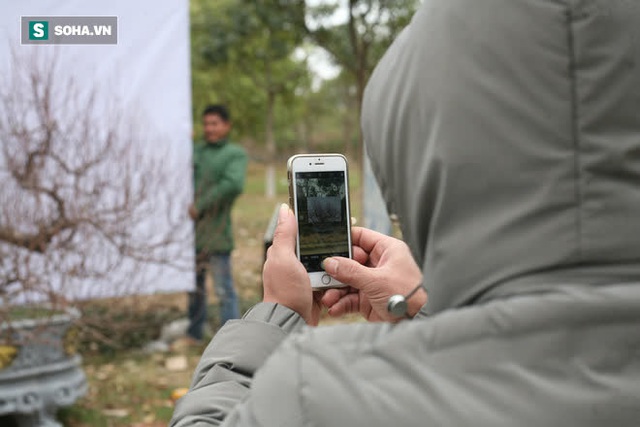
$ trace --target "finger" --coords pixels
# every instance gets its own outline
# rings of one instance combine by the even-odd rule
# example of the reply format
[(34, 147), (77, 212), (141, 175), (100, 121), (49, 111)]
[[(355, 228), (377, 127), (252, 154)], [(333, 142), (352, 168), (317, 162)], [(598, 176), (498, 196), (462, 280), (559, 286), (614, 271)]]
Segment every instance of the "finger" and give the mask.
[(342, 316), (346, 314), (355, 313), (359, 312), (359, 302), (360, 298), (358, 293), (349, 293), (338, 301), (333, 305), (329, 308), (328, 313), (330, 316), (335, 317)]
[(359, 263), (365, 265), (367, 262), (369, 258), (368, 253), (366, 252), (361, 248), (357, 246), (353, 246), (352, 249), (352, 253), (353, 259), (357, 261)]
[(324, 260), (322, 266), (329, 275), (341, 282), (349, 285), (357, 289), (361, 289), (374, 280), (373, 274), (369, 268), (362, 265), (356, 261), (348, 258), (340, 257), (331, 257)]
[[(375, 248), (378, 250), (383, 250), (395, 241), (395, 239), (383, 234), (367, 228), (359, 227), (352, 227), (351, 229), (352, 245), (361, 247), (366, 253), (371, 253)], [(380, 246), (377, 249), (376, 246)]]
[(322, 298), (321, 302), (325, 307), (329, 308), (339, 301), (343, 297), (349, 292), (349, 288), (341, 288), (339, 289), (330, 289), (326, 291)]
[(272, 247), (277, 250), (295, 251), (295, 247), (297, 226), (295, 217), (288, 205), (283, 203), (280, 208), (278, 216), (278, 222), (273, 237)]

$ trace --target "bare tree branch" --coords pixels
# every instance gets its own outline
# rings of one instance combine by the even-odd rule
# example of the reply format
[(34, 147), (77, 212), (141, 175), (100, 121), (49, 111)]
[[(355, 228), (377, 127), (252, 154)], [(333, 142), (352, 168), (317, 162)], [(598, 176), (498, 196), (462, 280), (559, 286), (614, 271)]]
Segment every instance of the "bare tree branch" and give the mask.
[(107, 286), (130, 294), (149, 284), (145, 266), (159, 266), (191, 271), (191, 228), (184, 213), (189, 202), (184, 184), (168, 176), (170, 158), (158, 148), (145, 150), (143, 129), (145, 122), (138, 116), (122, 109), (115, 99), (107, 99), (96, 90), (83, 90), (72, 77), (61, 73), (55, 57), (29, 57), (13, 52), (13, 72), (0, 82), (0, 142), (0, 180), (4, 183), (0, 188), (0, 315), (10, 301), (43, 300), (59, 304), (76, 295), (91, 295), (96, 286)]

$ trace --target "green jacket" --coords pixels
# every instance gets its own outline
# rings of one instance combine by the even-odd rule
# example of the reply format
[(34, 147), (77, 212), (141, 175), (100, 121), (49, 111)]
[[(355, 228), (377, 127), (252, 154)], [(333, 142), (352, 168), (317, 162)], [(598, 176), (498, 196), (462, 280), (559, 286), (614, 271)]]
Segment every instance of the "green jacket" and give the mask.
[(193, 160), (194, 192), (195, 206), (198, 211), (199, 215), (195, 225), (196, 247), (196, 252), (221, 253), (227, 253), (234, 249), (234, 244), (231, 220), (231, 209), (235, 200), (243, 191), (245, 177), (248, 158), (244, 149), (238, 145), (225, 140), (213, 144), (201, 141), (194, 144)]

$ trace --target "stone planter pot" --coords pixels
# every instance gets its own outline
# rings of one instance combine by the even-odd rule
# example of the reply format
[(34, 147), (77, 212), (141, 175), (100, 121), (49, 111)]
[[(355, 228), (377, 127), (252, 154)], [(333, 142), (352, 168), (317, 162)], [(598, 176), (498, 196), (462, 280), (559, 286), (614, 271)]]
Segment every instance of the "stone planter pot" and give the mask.
[(88, 391), (87, 381), (81, 366), (81, 357), (76, 353), (75, 340), (77, 332), (71, 325), (81, 315), (74, 308), (65, 311), (36, 318), (27, 318), (0, 324), (0, 335), (2, 339), (0, 346), (0, 414), (17, 426), (62, 426), (54, 419), (58, 408), (71, 405)]

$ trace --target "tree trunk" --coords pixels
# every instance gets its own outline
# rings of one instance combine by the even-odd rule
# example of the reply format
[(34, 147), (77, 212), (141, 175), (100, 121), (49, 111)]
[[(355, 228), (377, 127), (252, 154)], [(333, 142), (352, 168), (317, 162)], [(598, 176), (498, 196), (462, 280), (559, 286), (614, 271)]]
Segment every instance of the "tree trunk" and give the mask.
[(303, 148), (307, 153), (311, 152), (310, 129), (310, 125), (307, 120), (304, 119), (299, 122), (298, 127), (298, 131), (299, 139), (302, 143)]
[(273, 90), (269, 87), (267, 94), (266, 130), (265, 134), (266, 138), (267, 160), (267, 164), (265, 180), (265, 196), (270, 199), (276, 198), (276, 183), (275, 168), (276, 146), (274, 132), (275, 94)]
[[(356, 63), (355, 75), (356, 79), (356, 92), (357, 118), (358, 142), (356, 152), (356, 157), (360, 163), (360, 176), (363, 183), (365, 178), (365, 159), (364, 144), (362, 132), (360, 125), (362, 109), (362, 102), (366, 85), (367, 73), (367, 56), (368, 50), (366, 42), (361, 38), (359, 38), (356, 28), (356, 19), (354, 15), (354, 9), (357, 4), (357, 0), (349, 0), (349, 14), (348, 29), (350, 42), (352, 50)], [(363, 208), (365, 205), (365, 191), (363, 191), (361, 200)]]
[[(356, 159), (358, 154), (357, 152), (357, 148), (353, 143), (354, 131), (358, 131), (359, 127), (356, 125), (357, 121), (357, 116), (354, 117), (354, 112), (357, 108), (356, 101), (349, 86), (344, 93), (344, 98), (345, 112), (342, 123), (343, 128), (342, 137), (345, 143), (345, 155), (350, 159)], [(356, 116), (359, 112), (355, 112)]]

